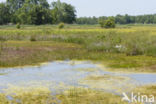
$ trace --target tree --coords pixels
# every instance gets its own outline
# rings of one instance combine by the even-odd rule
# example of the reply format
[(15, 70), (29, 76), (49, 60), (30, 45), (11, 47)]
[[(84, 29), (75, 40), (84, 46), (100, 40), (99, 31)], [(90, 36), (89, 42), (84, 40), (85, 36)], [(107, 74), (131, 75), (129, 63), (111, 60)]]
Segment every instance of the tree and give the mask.
[(79, 24), (98, 24), (98, 18), (94, 17), (80, 17), (76, 19), (76, 23)]
[(39, 5), (43, 7), (44, 8), (49, 9), (49, 5), (47, 1), (48, 0), (26, 0), (26, 4), (27, 3), (31, 5)]
[(25, 0), (7, 0), (7, 3), (10, 7), (11, 12), (13, 13), (17, 10), (22, 7), (25, 2)]
[(46, 4), (46, 0), (26, 0), (26, 1), (22, 7), (17, 10), (14, 14), (14, 17), (16, 17), (16, 23), (27, 24), (33, 24), (37, 25), (51, 23), (52, 19), (51, 18), (49, 6), (49, 3), (48, 5), (44, 5), (42, 4)]
[(63, 3), (58, 0), (57, 2), (53, 2), (52, 5), (52, 12), (53, 22), (56, 23), (64, 22), (65, 23), (74, 23), (72, 22), (76, 21), (76, 16), (75, 12), (76, 12), (75, 8), (71, 5), (63, 2)]
[(41, 5), (43, 6), (41, 7), (48, 8), (49, 8), (49, 4), (48, 4), (47, 0), (7, 0), (7, 4), (11, 6), (10, 7), (12, 11), (12, 12), (16, 12), (17, 9), (18, 11), (18, 9), (23, 7), (23, 6), (26, 2), (30, 4)]
[(72, 5), (64, 3), (63, 6), (64, 9), (63, 18), (64, 16), (63, 21), (65, 23), (69, 23), (70, 24), (74, 22), (75, 20), (76, 22), (76, 13), (75, 15), (76, 10), (75, 9)]
[(11, 15), (9, 11), (10, 10), (8, 5), (5, 3), (0, 3), (0, 25), (9, 23), (10, 21), (10, 15)]
[(31, 22), (30, 20), (30, 24), (33, 24), (37, 25), (51, 23), (51, 19), (52, 21), (49, 9), (46, 9), (41, 6), (35, 5), (34, 4), (32, 8), (28, 13), (28, 14), (30, 18)]

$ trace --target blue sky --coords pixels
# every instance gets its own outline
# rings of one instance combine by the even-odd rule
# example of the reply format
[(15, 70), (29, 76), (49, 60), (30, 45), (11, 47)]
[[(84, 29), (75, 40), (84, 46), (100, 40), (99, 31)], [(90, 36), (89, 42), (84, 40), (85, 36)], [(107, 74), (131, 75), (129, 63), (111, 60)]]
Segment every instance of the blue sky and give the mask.
[[(152, 14), (156, 13), (156, 0), (61, 0), (62, 2), (66, 2), (71, 4), (75, 6), (77, 11), (77, 15), (78, 17), (83, 16), (113, 16), (119, 14), (128, 14), (133, 15), (148, 14)], [(47, 0), (50, 2), (55, 1), (53, 0)], [(1, 1), (6, 1), (4, 0), (0, 0)]]

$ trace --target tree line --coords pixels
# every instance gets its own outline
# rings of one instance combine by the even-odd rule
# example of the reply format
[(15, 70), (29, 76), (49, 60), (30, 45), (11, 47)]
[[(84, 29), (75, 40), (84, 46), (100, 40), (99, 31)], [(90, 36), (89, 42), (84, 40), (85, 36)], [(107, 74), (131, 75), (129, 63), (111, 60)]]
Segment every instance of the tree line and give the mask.
[(6, 2), (2, 3), (0, 3), (0, 25), (11, 23), (16, 24), (18, 23), (23, 24), (33, 24), (37, 25), (44, 24), (56, 24), (62, 22), (70, 24), (76, 21), (76, 11), (74, 7), (70, 4), (64, 3), (65, 2), (60, 2), (60, 0), (55, 1), (57, 2), (53, 2), (50, 4), (46, 1), (48, 0), (7, 0)]
[(136, 24), (134, 23), (141, 24), (156, 24), (156, 14), (145, 15), (131, 16), (127, 14), (125, 15), (119, 15), (108, 17), (104, 16), (100, 17), (80, 17), (76, 19), (76, 23), (79, 24), (97, 24), (100, 22), (98, 21), (105, 20), (106, 20), (110, 18), (114, 18), (116, 24)]
[(102, 24), (101, 20), (102, 21), (108, 20), (108, 23), (112, 23), (107, 19), (111, 18), (115, 18), (113, 19), (115, 23), (116, 24), (131, 24), (135, 23), (150, 24), (156, 24), (156, 14), (144, 15), (132, 16), (127, 14), (125, 15), (117, 15), (113, 17), (108, 17), (104, 16), (100, 17), (82, 17), (76, 18), (76, 12), (75, 7), (70, 4), (68, 4), (64, 2), (60, 2), (60, 0), (58, 0), (49, 4), (47, 1), (48, 0), (6, 0), (6, 2), (0, 3), (0, 25), (12, 23), (15, 24), (33, 24), (37, 25), (46, 24), (57, 24), (63, 22), (63, 23), (72, 24), (72, 23), (79, 24), (96, 24), (100, 23), (102, 27), (103, 24), (104, 26), (104, 21)]

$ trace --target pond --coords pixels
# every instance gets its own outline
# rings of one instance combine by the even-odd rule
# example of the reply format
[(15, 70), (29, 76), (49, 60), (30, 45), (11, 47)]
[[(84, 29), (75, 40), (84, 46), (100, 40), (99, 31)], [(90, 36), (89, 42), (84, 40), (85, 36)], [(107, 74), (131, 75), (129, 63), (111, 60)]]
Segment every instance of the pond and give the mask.
[(54, 91), (58, 90), (60, 91), (69, 88), (70, 86), (81, 87), (95, 88), (98, 89), (107, 90), (113, 92), (118, 93), (119, 90), (123, 91), (131, 88), (135, 88), (137, 86), (149, 84), (156, 84), (156, 74), (152, 74), (146, 73), (148, 74), (142, 73), (128, 73), (110, 72), (101, 67), (99, 67), (100, 63), (94, 63), (90, 61), (56, 61), (38, 66), (34, 66), (13, 68), (1, 69), (0, 72), (0, 91), (4, 91), (3, 90), (13, 86), (30, 87), (45, 86), (49, 88), (50, 90)]

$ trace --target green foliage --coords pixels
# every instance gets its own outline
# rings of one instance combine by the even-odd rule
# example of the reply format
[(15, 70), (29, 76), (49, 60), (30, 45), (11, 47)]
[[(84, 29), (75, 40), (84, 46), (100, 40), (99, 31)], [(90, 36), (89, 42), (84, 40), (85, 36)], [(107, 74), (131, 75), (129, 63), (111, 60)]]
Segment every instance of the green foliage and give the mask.
[[(50, 14), (50, 10), (45, 8), (40, 5), (31, 4), (28, 2), (26, 2), (23, 6), (22, 8), (18, 9), (17, 13), (16, 11), (17, 17), (17, 21), (22, 23), (23, 24), (33, 24), (37, 25), (51, 23), (51, 15), (48, 14)], [(28, 10), (29, 8), (29, 12)]]
[(9, 11), (10, 9), (8, 5), (5, 4), (7, 3), (0, 3), (0, 25), (6, 24), (10, 22), (10, 19), (11, 15)]
[(99, 25), (100, 23), (101, 28), (115, 28), (115, 20), (112, 18), (110, 18), (106, 20), (99, 20)]
[[(118, 24), (136, 24), (134, 23), (141, 24), (156, 24), (156, 14), (142, 15), (135, 16), (131, 16), (127, 14), (123, 15), (119, 15), (119, 14), (114, 17), (115, 19), (115, 23)], [(110, 17), (101, 16), (103, 17), (94, 18), (96, 17), (81, 17), (77, 18), (76, 23), (79, 24), (98, 24), (98, 21), (96, 20), (101, 19), (103, 18), (104, 20)]]
[(100, 27), (103, 28), (104, 28), (104, 21), (99, 21)]
[(33, 35), (30, 37), (30, 41), (33, 41), (31, 42), (36, 41), (37, 41), (36, 38), (37, 37)]
[(60, 23), (58, 26), (59, 30), (60, 29), (64, 28), (65, 24), (64, 23)]
[[(81, 24), (98, 24), (98, 20), (102, 19), (106, 20), (110, 18), (105, 16), (99, 17), (84, 17), (76, 18), (76, 12), (75, 7), (70, 4), (65, 3), (58, 0), (56, 2), (52, 2), (51, 8), (50, 6), (47, 1), (48, 0), (6, 0), (6, 3), (0, 3), (0, 25), (10, 23), (15, 23), (15, 24), (19, 22), (22, 24), (33, 24), (37, 25), (44, 24), (57, 24), (61, 22), (67, 23), (70, 24), (74, 23)], [(134, 23), (151, 24), (155, 24), (156, 22), (156, 14), (147, 15), (131, 16), (127, 14), (125, 15), (118, 15), (114, 17), (114, 20), (116, 24), (130, 24)], [(107, 23), (105, 25), (101, 20), (100, 23), (101, 27), (113, 27), (114, 22), (113, 24), (110, 20), (105, 22)], [(103, 26), (106, 25), (108, 26)]]
[(17, 29), (20, 29), (21, 27), (20, 23), (17, 23), (16, 26)]
[(53, 2), (52, 4), (53, 10), (52, 8), (52, 13), (53, 23), (58, 23), (62, 22), (71, 24), (72, 23), (76, 20), (76, 16), (75, 12), (76, 12), (75, 8), (71, 5), (63, 2), (60, 2), (60, 0), (56, 1), (58, 2)]
[[(75, 9), (72, 5), (62, 2), (59, 1), (55, 2), (52, 3), (52, 7), (50, 9), (50, 6), (47, 1), (48, 0), (7, 0), (6, 4), (4, 4), (0, 5), (0, 13), (0, 24), (5, 24), (9, 22), (16, 23), (20, 22), (22, 24), (33, 24), (37, 25), (46, 24), (54, 24), (62, 22), (67, 23), (72, 23), (76, 20), (76, 16), (75, 14), (76, 10)], [(9, 15), (8, 17), (8, 13), (12, 13)], [(7, 6), (9, 7), (6, 7)], [(12, 18), (9, 18), (10, 17)]]
[[(49, 4), (48, 4), (47, 0), (7, 0), (7, 4), (10, 6), (12, 14), (13, 13), (15, 13), (18, 9), (22, 8), (25, 4), (26, 2), (26, 4), (35, 5), (40, 5), (45, 8), (49, 8)], [(27, 7), (27, 9), (28, 9), (28, 8)]]
[(108, 19), (104, 22), (104, 27), (107, 28), (115, 28), (115, 20), (112, 18)]
[(93, 16), (94, 17), (80, 17), (76, 19), (76, 23), (79, 24), (97, 24), (98, 22), (98, 18)]
[[(129, 68), (126, 70), (131, 70), (130, 68), (145, 67), (145, 68), (141, 68), (137, 71), (143, 71), (152, 72), (156, 71), (154, 68), (146, 68), (146, 67), (150, 66), (155, 65), (156, 61), (156, 34), (155, 36), (156, 31), (155, 26), (143, 26), (127, 28), (103, 29), (97, 27), (93, 29), (92, 26), (83, 26), (71, 25), (67, 25), (69, 29), (58, 29), (58, 25), (54, 25), (32, 26), (24, 26), (24, 28), (18, 31), (15, 26), (5, 27), (7, 26), (1, 26), (0, 38), (1, 37), (8, 40), (3, 44), (4, 48), (7, 44), (7, 49), (2, 50), (2, 53), (6, 53), (0, 59), (0, 67), (8, 67), (26, 65), (33, 65), (42, 62), (50, 61), (55, 60), (63, 60), (68, 59), (100, 61), (104, 62), (107, 66), (113, 68), (113, 70), (118, 70), (118, 68), (124, 68), (122, 69)], [(10, 59), (9, 56), (13, 56)], [(25, 58), (22, 57), (25, 56)]]

